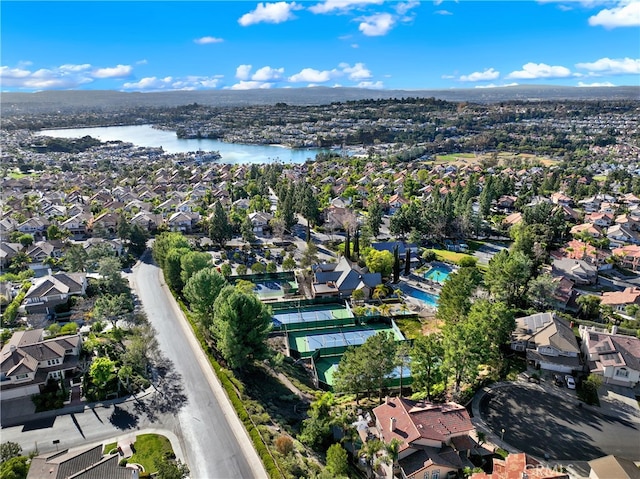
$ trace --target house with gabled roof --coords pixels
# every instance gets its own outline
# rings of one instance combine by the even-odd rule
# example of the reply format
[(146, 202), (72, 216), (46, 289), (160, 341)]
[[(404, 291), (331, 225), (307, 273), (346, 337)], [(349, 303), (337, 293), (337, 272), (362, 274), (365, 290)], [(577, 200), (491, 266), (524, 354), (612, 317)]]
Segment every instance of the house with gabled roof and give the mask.
[(640, 245), (626, 245), (621, 247), (613, 249), (613, 253), (620, 261), (622, 266), (626, 268), (632, 269), (634, 271), (640, 271)]
[(90, 447), (71, 452), (67, 449), (43, 454), (33, 457), (26, 479), (138, 479), (139, 475), (138, 468), (119, 466), (120, 457), (118, 454), (102, 455), (103, 444)]
[(77, 367), (82, 345), (81, 334), (61, 336), (50, 339), (44, 339), (44, 329), (38, 329), (15, 332), (11, 338), (0, 351), (0, 386), (2, 400), (18, 398), (40, 393), (49, 379), (64, 379), (74, 372)]
[(60, 272), (36, 279), (31, 287), (26, 293), (24, 301), (18, 310), (29, 313), (45, 312), (59, 304), (63, 304), (73, 295), (84, 295), (87, 287), (86, 273), (74, 273)]
[(49, 225), (49, 223), (45, 218), (41, 217), (33, 217), (28, 219), (22, 223), (18, 225), (16, 229), (22, 233), (31, 234), (37, 237), (41, 236), (46, 230)]
[(248, 217), (251, 222), (253, 229), (254, 233), (258, 234), (262, 234), (267, 232), (271, 229), (269, 225), (274, 216), (269, 213), (260, 211), (261, 212), (257, 212), (249, 213)]
[(596, 284), (598, 277), (598, 268), (583, 260), (577, 259), (560, 258), (552, 260), (552, 276), (564, 276), (572, 280), (577, 285), (583, 285)]
[(568, 374), (582, 369), (580, 358), (580, 350), (572, 329), (567, 321), (550, 312), (544, 312), (522, 317), (516, 319), (516, 327), (511, 336), (511, 348), (516, 351), (524, 351), (529, 362), (542, 369)]
[(602, 376), (605, 384), (611, 384), (633, 388), (640, 382), (640, 338), (618, 334), (615, 329), (611, 332), (581, 325), (579, 329), (582, 340), (582, 351), (591, 373)]
[(400, 440), (398, 463), (403, 478), (412, 479), (422, 479), (426, 477), (437, 477), (441, 479), (457, 477), (458, 471), (469, 465), (468, 456), (476, 444), (470, 435), (474, 428), (467, 410), (462, 406), (452, 402), (436, 404), (425, 401), (415, 401), (400, 397), (387, 398), (383, 404), (373, 409), (378, 437), (387, 444), (394, 439)]
[(313, 297), (334, 297), (349, 298), (354, 290), (363, 290), (366, 298), (370, 297), (373, 290), (376, 286), (382, 283), (382, 278), (380, 273), (364, 273), (357, 266), (352, 264), (346, 257), (342, 257), (337, 263), (323, 263), (315, 265), (312, 269), (314, 273), (313, 281), (311, 287)]
[(21, 243), (11, 243), (3, 241), (0, 241), (0, 267), (5, 268), (10, 264), (12, 258), (16, 256), (20, 252), (24, 249)]
[(178, 211), (174, 213), (168, 218), (167, 223), (168, 226), (171, 231), (191, 232), (193, 228), (198, 222), (201, 218), (200, 213), (196, 212), (187, 213), (187, 212)]
[(611, 306), (614, 310), (622, 312), (625, 311), (626, 306), (634, 304), (640, 306), (640, 288), (636, 287), (628, 287), (621, 291), (603, 292), (601, 300), (601, 305)]

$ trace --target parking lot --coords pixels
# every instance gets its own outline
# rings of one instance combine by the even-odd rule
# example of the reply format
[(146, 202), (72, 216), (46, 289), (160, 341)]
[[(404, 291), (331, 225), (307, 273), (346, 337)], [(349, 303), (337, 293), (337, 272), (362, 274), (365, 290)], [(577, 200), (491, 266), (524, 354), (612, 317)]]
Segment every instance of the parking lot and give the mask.
[(508, 386), (492, 389), (480, 403), (481, 416), (492, 431), (505, 442), (515, 448), (538, 457), (561, 461), (587, 461), (610, 454), (614, 454), (633, 459), (640, 459), (640, 414), (636, 401), (620, 401), (621, 396), (607, 393), (601, 394), (601, 407), (587, 406), (578, 401), (574, 391), (548, 384), (540, 385), (524, 383), (514, 383)]

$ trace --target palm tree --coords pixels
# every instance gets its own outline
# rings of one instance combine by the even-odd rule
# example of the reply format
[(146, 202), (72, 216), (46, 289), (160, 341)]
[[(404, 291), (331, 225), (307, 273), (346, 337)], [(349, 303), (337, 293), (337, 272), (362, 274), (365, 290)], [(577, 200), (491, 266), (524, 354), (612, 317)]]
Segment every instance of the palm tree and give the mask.
[(386, 450), (387, 455), (391, 461), (393, 474), (395, 476), (398, 471), (399, 466), (398, 462), (400, 446), (401, 446), (403, 442), (397, 438), (393, 438), (389, 443), (384, 444), (385, 452)]
[(387, 293), (386, 288), (384, 284), (378, 284), (374, 289), (372, 296), (373, 299), (376, 299), (382, 303), (382, 299), (386, 297)]
[(385, 444), (379, 439), (376, 438), (365, 442), (360, 450), (360, 454), (364, 456), (367, 464), (373, 469), (374, 467), (374, 459), (378, 453), (385, 447)]

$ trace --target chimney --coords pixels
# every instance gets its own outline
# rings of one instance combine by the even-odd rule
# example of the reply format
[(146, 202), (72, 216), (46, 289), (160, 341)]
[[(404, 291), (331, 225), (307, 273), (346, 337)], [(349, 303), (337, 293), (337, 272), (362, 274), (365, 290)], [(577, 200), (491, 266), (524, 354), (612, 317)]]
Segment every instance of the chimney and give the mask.
[(390, 430), (392, 433), (395, 429), (396, 423), (396, 419), (395, 417), (391, 417), (390, 420)]
[(388, 394), (386, 397), (385, 395), (385, 404), (388, 405), (390, 404), (389, 398)]
[(15, 344), (11, 344), (10, 346), (10, 350), (11, 352), (15, 352), (17, 349), (16, 345)]
[(611, 330), (611, 334), (617, 334), (618, 330), (618, 326), (616, 325), (612, 325)]

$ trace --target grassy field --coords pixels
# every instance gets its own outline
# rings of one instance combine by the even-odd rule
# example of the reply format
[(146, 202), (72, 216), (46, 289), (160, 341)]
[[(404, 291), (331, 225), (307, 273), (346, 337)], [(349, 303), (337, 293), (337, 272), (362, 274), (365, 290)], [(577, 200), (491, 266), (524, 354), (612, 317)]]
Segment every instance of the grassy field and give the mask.
[(435, 253), (438, 260), (457, 264), (463, 258), (467, 257), (476, 258), (473, 256), (468, 254), (439, 249), (432, 249)]
[(467, 165), (474, 165), (479, 164), (484, 160), (488, 160), (495, 156), (499, 164), (505, 166), (511, 166), (518, 162), (526, 162), (530, 164), (538, 162), (546, 166), (556, 163), (556, 160), (546, 157), (537, 156), (532, 154), (520, 153), (501, 152), (496, 155), (493, 153), (461, 153), (441, 155), (436, 155), (435, 159), (435, 163), (444, 164), (453, 164), (458, 166)]

